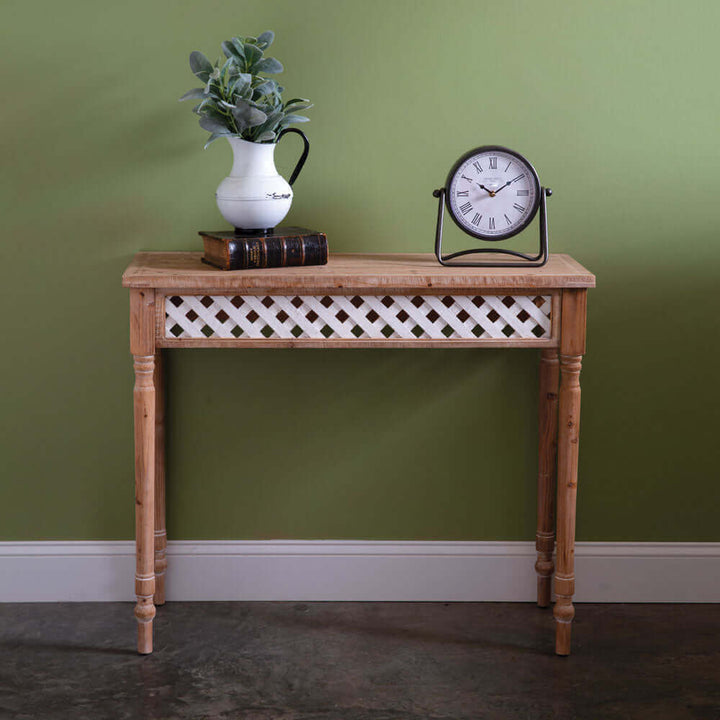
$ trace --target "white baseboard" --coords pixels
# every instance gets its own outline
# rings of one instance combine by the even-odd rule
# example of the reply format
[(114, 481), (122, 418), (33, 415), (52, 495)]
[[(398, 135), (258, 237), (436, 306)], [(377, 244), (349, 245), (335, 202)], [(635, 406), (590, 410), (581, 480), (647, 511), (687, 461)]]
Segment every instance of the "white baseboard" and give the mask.
[[(168, 544), (167, 598), (172, 601), (265, 600), (300, 601), (533, 601), (536, 592), (534, 542), (440, 542), (320, 541), (177, 541)], [(720, 543), (667, 543), (579, 542), (576, 547), (577, 602), (720, 602)], [(41, 541), (0, 543), (0, 602), (133, 601), (134, 542)]]

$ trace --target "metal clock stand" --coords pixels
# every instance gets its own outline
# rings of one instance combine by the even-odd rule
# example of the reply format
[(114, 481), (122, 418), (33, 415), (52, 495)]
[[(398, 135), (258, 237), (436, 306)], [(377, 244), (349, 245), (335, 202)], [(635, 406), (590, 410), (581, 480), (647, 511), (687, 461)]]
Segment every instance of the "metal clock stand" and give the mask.
[[(540, 267), (546, 264), (548, 257), (548, 237), (546, 203), (546, 198), (552, 195), (552, 189), (541, 187), (539, 195), (539, 251), (535, 256), (508, 249), (477, 248), (465, 250), (445, 255), (442, 254), (442, 239), (446, 188), (441, 188), (434, 191), (433, 196), (439, 199), (435, 245), (435, 254), (439, 262), (445, 266), (500, 267)], [(490, 253), (509, 255), (520, 259), (514, 262), (449, 262), (456, 258), (475, 253), (479, 254)]]

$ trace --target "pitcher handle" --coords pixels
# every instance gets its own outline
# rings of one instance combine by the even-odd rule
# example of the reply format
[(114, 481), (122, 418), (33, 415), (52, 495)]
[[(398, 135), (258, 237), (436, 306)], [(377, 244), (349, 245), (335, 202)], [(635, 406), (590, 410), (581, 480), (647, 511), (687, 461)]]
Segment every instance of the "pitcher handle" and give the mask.
[(309, 141), (303, 132), (296, 128), (286, 128), (279, 133), (276, 140), (276, 144), (287, 133), (296, 133), (302, 137), (304, 144), (304, 150), (287, 183), (292, 186), (300, 173), (307, 159), (309, 152)]

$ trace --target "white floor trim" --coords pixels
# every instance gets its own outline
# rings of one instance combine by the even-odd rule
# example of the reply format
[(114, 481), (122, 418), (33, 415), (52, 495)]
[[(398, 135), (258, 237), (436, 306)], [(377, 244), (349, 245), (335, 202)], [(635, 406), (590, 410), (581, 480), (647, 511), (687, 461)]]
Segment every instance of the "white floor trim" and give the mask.
[[(179, 541), (169, 542), (167, 590), (168, 601), (254, 600), (319, 601), (533, 601), (535, 592), (534, 542), (320, 541)], [(720, 543), (665, 543), (579, 542), (576, 549), (577, 602), (720, 602)], [(133, 601), (134, 542), (43, 541), (39, 542), (0, 542), (0, 602)]]

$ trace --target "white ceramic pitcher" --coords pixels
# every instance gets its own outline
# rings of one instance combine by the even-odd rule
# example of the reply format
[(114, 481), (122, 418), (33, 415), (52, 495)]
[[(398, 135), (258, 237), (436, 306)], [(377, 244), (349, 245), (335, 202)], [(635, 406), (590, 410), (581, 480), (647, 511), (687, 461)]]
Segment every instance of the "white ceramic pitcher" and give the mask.
[(231, 173), (219, 185), (216, 192), (216, 201), (223, 218), (233, 226), (238, 234), (247, 231), (265, 231), (275, 228), (285, 217), (289, 211), (293, 197), (292, 185), (300, 173), (309, 153), (309, 143), (304, 133), (296, 128), (287, 128), (278, 135), (277, 142), (287, 133), (292, 132), (300, 135), (304, 142), (303, 153), (288, 181), (278, 174), (274, 160), (274, 153), (277, 143), (254, 143), (235, 137), (228, 137), (234, 157)]

